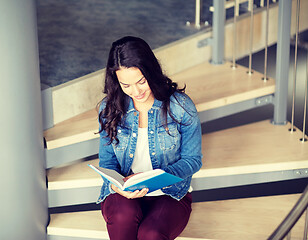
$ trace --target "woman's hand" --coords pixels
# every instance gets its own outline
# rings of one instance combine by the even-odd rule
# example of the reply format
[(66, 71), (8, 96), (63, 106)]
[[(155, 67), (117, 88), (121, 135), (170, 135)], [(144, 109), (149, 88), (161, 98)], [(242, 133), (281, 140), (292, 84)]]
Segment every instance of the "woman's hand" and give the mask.
[[(137, 190), (133, 192), (128, 191), (124, 191), (115, 186), (116, 185), (111, 184), (111, 188), (116, 192), (121, 195), (129, 199), (138, 198), (140, 198), (146, 195), (149, 189), (145, 188), (141, 190)], [(135, 175), (140, 173), (136, 173), (126, 177), (123, 179), (125, 183), (129, 178), (130, 178)]]
[(140, 198), (146, 195), (148, 191), (148, 189), (146, 188), (141, 189), (143, 190), (137, 190), (133, 192), (128, 191), (124, 191), (115, 186), (116, 185), (111, 184), (111, 188), (117, 193), (127, 198), (128, 199)]

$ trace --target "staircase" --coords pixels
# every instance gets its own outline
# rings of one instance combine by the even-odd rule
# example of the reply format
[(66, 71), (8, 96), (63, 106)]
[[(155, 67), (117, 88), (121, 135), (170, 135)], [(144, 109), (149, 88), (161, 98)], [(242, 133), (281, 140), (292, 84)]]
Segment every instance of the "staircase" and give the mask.
[[(269, 119), (203, 134), (202, 138), (203, 168), (193, 176), (192, 184), (194, 191), (198, 191), (305, 178), (308, 178), (308, 142), (299, 142), (302, 135), (301, 131), (289, 132), (290, 124), (282, 125), (273, 125)], [(97, 112), (93, 104), (93, 108), (58, 123), (44, 133), (46, 148), (46, 160), (48, 184), (48, 194), (49, 208), (70, 206), (93, 203), (97, 200), (102, 182), (101, 177), (88, 167), (89, 163), (98, 165), (97, 153), (99, 144)], [(253, 75), (247, 75), (248, 69), (242, 66), (232, 69), (230, 61), (220, 65), (212, 65), (207, 61), (202, 61), (179, 71), (175, 71), (169, 76), (181, 86), (186, 85), (186, 91), (196, 105), (203, 126), (206, 130), (206, 122), (240, 112), (274, 103), (274, 97), (276, 89), (275, 80), (261, 81), (263, 75), (255, 70)], [(300, 194), (260, 197), (242, 199), (205, 202), (194, 202), (192, 215), (187, 227), (177, 240), (231, 239), (266, 239), (274, 230), (291, 209), (298, 199)], [(47, 231), (49, 240), (75, 240), (108, 239), (108, 235), (104, 221), (99, 210), (52, 213)], [(301, 239), (303, 230), (304, 222), (303, 216), (292, 231), (292, 239)]]

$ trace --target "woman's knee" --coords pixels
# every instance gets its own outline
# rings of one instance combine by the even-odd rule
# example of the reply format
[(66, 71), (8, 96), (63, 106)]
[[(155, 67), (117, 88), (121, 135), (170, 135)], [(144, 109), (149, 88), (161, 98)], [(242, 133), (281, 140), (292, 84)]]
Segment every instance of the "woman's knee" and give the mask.
[(102, 205), (102, 212), (106, 222), (111, 222), (115, 224), (121, 224), (138, 223), (141, 221), (142, 217), (142, 212), (138, 202), (134, 201), (135, 200), (124, 199), (123, 197), (115, 196), (111, 196), (106, 199), (106, 201)]

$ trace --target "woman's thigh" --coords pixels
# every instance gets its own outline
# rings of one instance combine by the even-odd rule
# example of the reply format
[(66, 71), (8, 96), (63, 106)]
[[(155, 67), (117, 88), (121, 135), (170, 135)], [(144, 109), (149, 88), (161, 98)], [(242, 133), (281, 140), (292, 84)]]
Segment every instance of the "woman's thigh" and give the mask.
[(178, 201), (166, 195), (157, 197), (146, 197), (143, 201), (143, 206), (144, 218), (139, 227), (138, 234), (138, 239), (141, 240), (145, 239), (149, 240), (170, 239), (175, 239), (183, 231), (187, 224), (190, 216), (192, 199), (189, 192), (184, 198)]
[(106, 222), (109, 236), (111, 240), (115, 239), (116, 240), (137, 240), (137, 234), (139, 225), (142, 220), (143, 216), (142, 211), (140, 207), (140, 199), (128, 199), (118, 194), (111, 194), (102, 202), (101, 207), (102, 214)]

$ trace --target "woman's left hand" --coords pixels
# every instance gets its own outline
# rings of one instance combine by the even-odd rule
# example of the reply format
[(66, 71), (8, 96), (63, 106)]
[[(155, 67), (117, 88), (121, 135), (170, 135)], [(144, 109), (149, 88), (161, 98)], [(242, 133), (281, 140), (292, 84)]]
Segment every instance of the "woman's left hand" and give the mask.
[(140, 198), (146, 195), (148, 191), (148, 189), (146, 188), (141, 189), (143, 190), (137, 190), (133, 192), (128, 191), (124, 191), (115, 186), (116, 185), (111, 184), (111, 188), (117, 193), (127, 198), (128, 199)]

